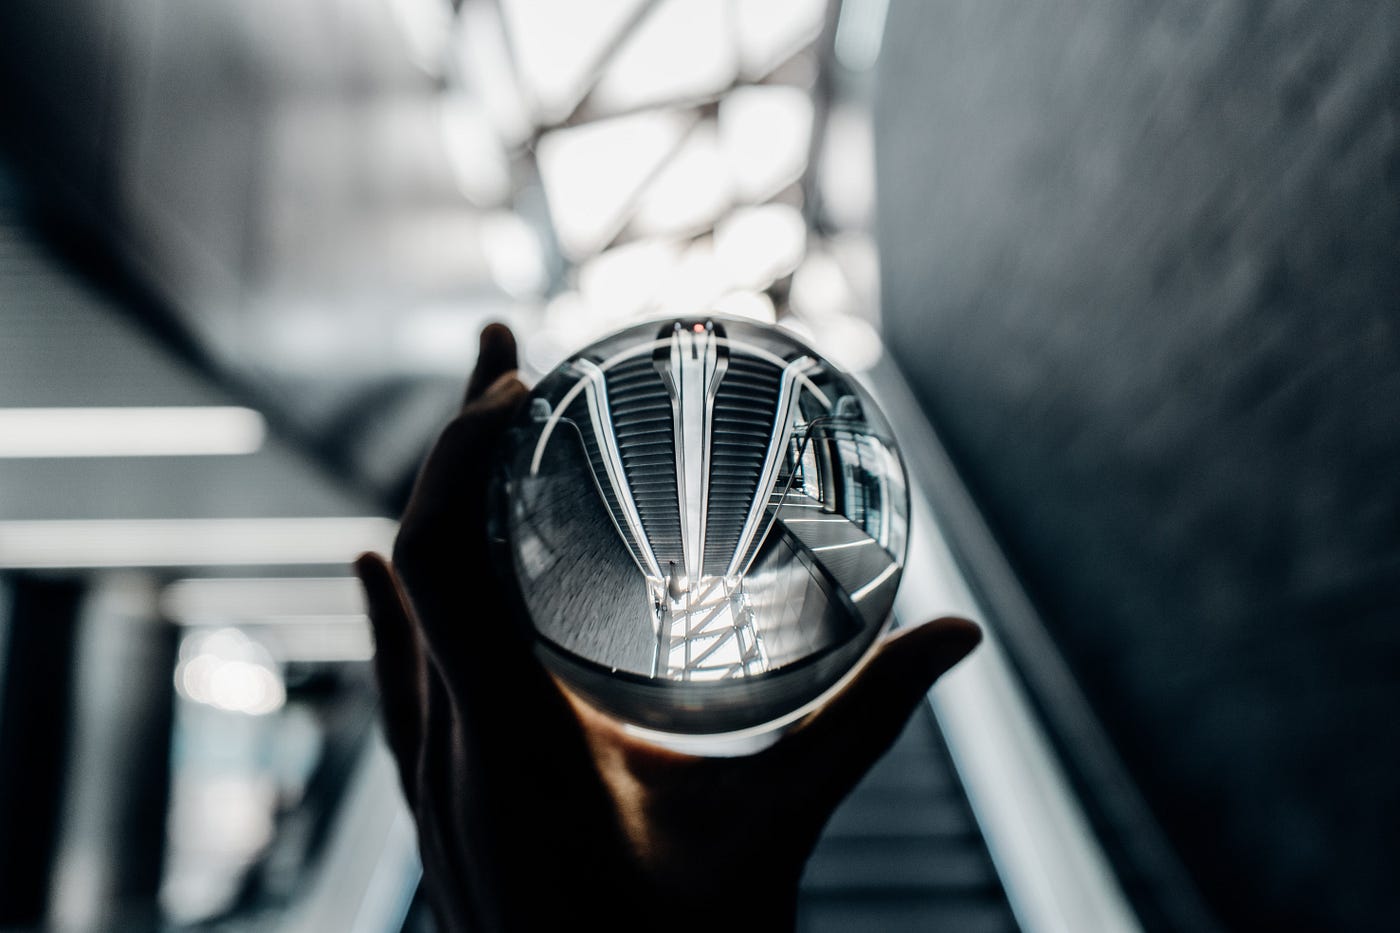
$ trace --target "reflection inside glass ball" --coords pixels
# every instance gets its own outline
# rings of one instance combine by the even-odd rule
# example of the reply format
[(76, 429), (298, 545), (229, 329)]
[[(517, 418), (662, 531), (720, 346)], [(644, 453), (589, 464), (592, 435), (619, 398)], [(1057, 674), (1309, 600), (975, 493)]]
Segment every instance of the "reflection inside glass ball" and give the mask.
[(908, 500), (904, 470), (883, 418), (859, 385), (781, 330), (748, 322), (701, 318), (644, 324), (611, 336), (579, 352), (542, 380), (509, 433), (497, 497), (498, 535), (547, 667), (593, 704), (633, 724), (673, 734), (722, 734), (778, 721), (819, 697), (859, 661), (888, 619), (906, 553)]

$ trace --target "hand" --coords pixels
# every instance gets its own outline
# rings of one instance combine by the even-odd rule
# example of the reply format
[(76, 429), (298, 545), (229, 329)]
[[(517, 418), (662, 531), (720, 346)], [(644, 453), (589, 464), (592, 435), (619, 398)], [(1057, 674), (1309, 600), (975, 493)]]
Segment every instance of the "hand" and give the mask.
[(860, 674), (838, 695), (766, 750), (744, 758), (703, 758), (680, 754), (640, 741), (556, 682), (536, 660), (528, 633), (515, 624), (506, 588), (494, 573), (486, 536), (486, 492), (496, 445), (528, 392), (515, 376), (516, 346), (509, 329), (493, 324), (482, 333), (480, 357), (459, 416), (442, 432), (419, 477), (402, 521), (392, 563), (368, 553), (357, 561), (377, 644), (376, 661), (387, 734), (418, 829), (426, 889), (444, 930), (697, 929), (719, 923), (727, 930), (792, 928), (801, 870), (832, 810), (894, 741), (934, 680), (974, 649), (981, 631), (967, 619), (945, 618), (886, 637)]

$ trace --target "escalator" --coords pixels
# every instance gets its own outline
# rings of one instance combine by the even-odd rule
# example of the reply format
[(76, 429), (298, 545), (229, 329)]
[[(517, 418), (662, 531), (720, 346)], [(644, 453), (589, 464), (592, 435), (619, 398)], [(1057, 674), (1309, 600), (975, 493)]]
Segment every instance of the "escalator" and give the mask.
[(918, 710), (890, 752), (878, 763), (834, 814), (801, 879), (798, 925), (800, 933), (900, 933), (904, 931), (956, 931), (960, 933), (1010, 933), (1019, 929), (933, 714), (926, 705)]

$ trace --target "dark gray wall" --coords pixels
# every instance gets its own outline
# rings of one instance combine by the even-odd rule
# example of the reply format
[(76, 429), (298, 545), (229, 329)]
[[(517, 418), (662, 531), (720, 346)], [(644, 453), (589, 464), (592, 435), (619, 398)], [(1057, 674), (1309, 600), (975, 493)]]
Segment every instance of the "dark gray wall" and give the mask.
[(887, 26), (876, 127), (885, 320), (891, 345), (1129, 768), (1212, 905), (1234, 929), (1385, 929), (1400, 917), (1396, 834), (1400, 827), (1400, 757), (1394, 736), (1400, 693), (1400, 3), (1352, 2), (947, 0), (938, 4), (895, 3)]

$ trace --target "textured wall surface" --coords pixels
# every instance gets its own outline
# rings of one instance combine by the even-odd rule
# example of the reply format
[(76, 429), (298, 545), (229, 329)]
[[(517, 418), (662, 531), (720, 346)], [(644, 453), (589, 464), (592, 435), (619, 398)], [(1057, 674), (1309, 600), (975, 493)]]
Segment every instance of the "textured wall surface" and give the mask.
[(1233, 929), (1379, 929), (1400, 915), (1395, 832), (1400, 823), (1394, 719), (1400, 700), (1400, 4), (1178, 0), (1162, 2), (951, 0), (893, 5), (886, 34), (877, 133), (885, 325), (901, 364), (1148, 800), (1211, 903)]

